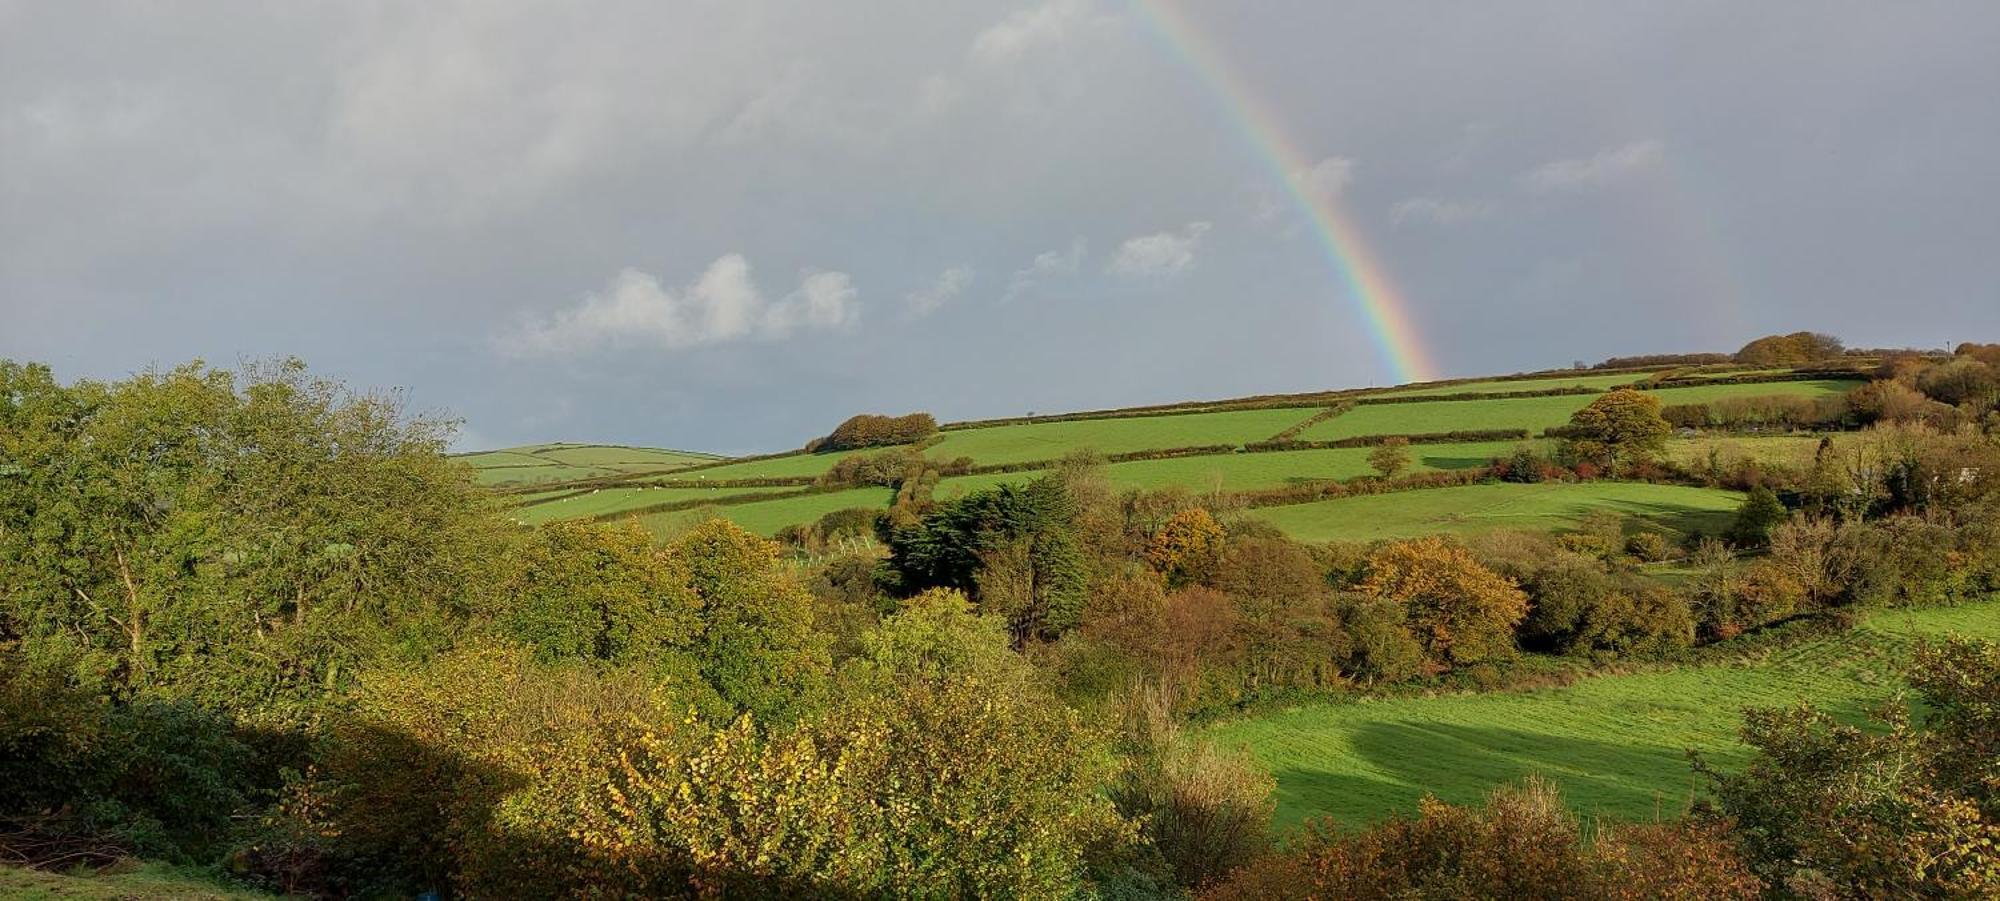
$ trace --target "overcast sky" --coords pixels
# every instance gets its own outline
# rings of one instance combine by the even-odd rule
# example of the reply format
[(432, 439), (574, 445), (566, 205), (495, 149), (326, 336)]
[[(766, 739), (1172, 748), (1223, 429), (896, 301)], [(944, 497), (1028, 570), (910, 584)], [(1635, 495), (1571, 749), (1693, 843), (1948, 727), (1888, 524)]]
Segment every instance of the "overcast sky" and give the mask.
[(1314, 165), (1294, 174), (1268, 168), (1228, 99), (1150, 24), (1157, 9), (1104, 0), (1001, 2), (547, 2), (110, 3), (0, 0), (0, 357), (49, 361), (66, 377), (116, 377), (154, 365), (292, 355), (357, 386), (407, 386), (418, 406), (464, 417), (463, 448), (552, 440), (607, 441), (747, 453), (795, 446), (853, 412), (928, 410), (950, 419), (1369, 384), (1395, 380), (1281, 178), (1334, 194), (1400, 284), (1422, 342), (1451, 376), (1512, 371), (1626, 353), (1731, 349), (1761, 332), (1816, 328), (1871, 346), (2000, 339), (2000, 4), (1904, 2), (1174, 2)]

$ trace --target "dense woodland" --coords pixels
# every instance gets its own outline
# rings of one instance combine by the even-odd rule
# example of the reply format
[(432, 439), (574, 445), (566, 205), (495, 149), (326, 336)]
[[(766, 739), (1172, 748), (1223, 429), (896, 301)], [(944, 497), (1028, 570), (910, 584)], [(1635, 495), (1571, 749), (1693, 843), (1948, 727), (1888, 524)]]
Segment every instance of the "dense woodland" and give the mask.
[[(1869, 609), (1971, 602), (2000, 590), (2000, 345), (1963, 345), (1950, 355), (1855, 353), (1804, 332), (1752, 342), (1737, 359), (1755, 365), (1865, 360), (1873, 379), (1832, 401), (1667, 407), (1641, 390), (1605, 391), (1575, 415), (1550, 454), (1528, 445), (1473, 472), (1410, 474), (1407, 442), (1377, 441), (1355, 493), (1464, 483), (1620, 480), (1727, 486), (1749, 492), (1726, 539), (1679, 536), (1607, 513), (1561, 534), (1522, 531), (1351, 544), (1299, 542), (1238, 512), (1245, 499), (1183, 490), (1113, 491), (1100, 456), (1079, 452), (1036, 479), (940, 500), (931, 488), (968, 462), (925, 457), (932, 417), (856, 417), (817, 445), (822, 450), (916, 443), (845, 458), (835, 480), (895, 488), (892, 508), (838, 511), (771, 542), (717, 519), (663, 540), (628, 522), (517, 523), (446, 453), (452, 423), (408, 411), (396, 395), (356, 393), (287, 362), (226, 371), (195, 364), (112, 382), (61, 383), (42, 365), (0, 362), (0, 860), (63, 868), (136, 856), (199, 867), (253, 887), (325, 897), (785, 896), (1346, 898), (1996, 897), (2000, 883), (2000, 646), (1948, 640), (1899, 662), (1914, 699), (1860, 725), (1811, 708), (1745, 711), (1746, 768), (1689, 762), (1703, 800), (1645, 823), (1585, 822), (1544, 782), (1499, 786), (1484, 805), (1431, 803), (1368, 829), (1321, 823), (1283, 841), (1270, 829), (1273, 779), (1245, 756), (1202, 739), (1199, 723), (1272, 704), (1442, 691), (1502, 691), (1624, 668), (1706, 665), (1747, 647), (1780, 654), (1789, 637), (1845, 629)], [(1809, 466), (1670, 462), (1660, 451), (1677, 428), (1834, 430)], [(1677, 560), (1685, 579), (1655, 579), (1641, 564)], [(1668, 369), (1709, 359), (1645, 358)]]

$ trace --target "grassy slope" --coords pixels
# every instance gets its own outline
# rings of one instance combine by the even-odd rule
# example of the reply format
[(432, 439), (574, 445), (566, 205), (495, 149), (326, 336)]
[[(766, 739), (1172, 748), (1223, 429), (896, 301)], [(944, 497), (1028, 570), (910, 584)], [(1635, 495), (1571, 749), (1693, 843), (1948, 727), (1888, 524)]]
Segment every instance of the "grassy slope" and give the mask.
[(1494, 393), (1541, 390), (1574, 387), (1609, 388), (1613, 386), (1631, 383), (1645, 377), (1646, 373), (1629, 372), (1623, 373), (1535, 379), (1501, 379), (1446, 385), (1423, 386), (1379, 391), (1378, 396), (1424, 396), (1479, 392)]
[(167, 899), (173, 901), (243, 901), (276, 897), (211, 880), (203, 875), (152, 863), (120, 863), (97, 873), (56, 874), (0, 864), (0, 897), (22, 901), (123, 901), (127, 899)]
[(651, 514), (640, 517), (641, 523), (659, 535), (670, 536), (693, 524), (715, 517), (728, 519), (757, 534), (769, 536), (788, 525), (807, 523), (836, 510), (859, 507), (885, 509), (893, 499), (894, 492), (885, 488), (861, 488), (751, 503)]
[(945, 460), (967, 455), (982, 464), (1058, 459), (1076, 450), (1089, 449), (1106, 454), (1152, 449), (1221, 444), (1236, 445), (1268, 439), (1277, 433), (1316, 414), (1320, 407), (1286, 408), (1018, 424), (947, 432), (941, 442), (927, 450), (927, 455)]
[(583, 518), (659, 504), (756, 494), (800, 490), (793, 487), (706, 488), (655, 487), (644, 487), (599, 489), (587, 494), (519, 507), (511, 511), (511, 515), (521, 522), (536, 524), (558, 520)]
[(714, 461), (714, 456), (674, 450), (604, 445), (551, 444), (519, 447), (461, 455), (457, 459), (473, 467), (480, 484), (498, 486), (541, 484), (635, 473), (664, 471)]
[(1499, 483), (1360, 496), (1253, 510), (1243, 514), (1267, 521), (1302, 541), (1365, 540), (1442, 533), (1465, 533), (1507, 528), (1552, 529), (1568, 526), (1587, 513), (1602, 510), (1648, 517), (1677, 530), (1715, 532), (1728, 525), (1742, 496), (1723, 490), (1640, 483), (1597, 482), (1593, 483), (1527, 485)]
[(1888, 698), (1916, 637), (1954, 633), (2000, 639), (2000, 600), (1962, 607), (1877, 613), (1853, 634), (1823, 639), (1748, 663), (1590, 678), (1569, 687), (1517, 693), (1391, 699), (1295, 709), (1215, 726), (1209, 734), (1226, 746), (1244, 746), (1279, 779), (1277, 820), (1286, 827), (1320, 814), (1356, 824), (1411, 810), (1426, 792), (1459, 804), (1478, 800), (1494, 785), (1537, 772), (1556, 780), (1577, 809), (1635, 819), (1680, 813), (1696, 784), (1684, 753), (1695, 748), (1723, 766), (1740, 766), (1747, 756), (1736, 737), (1742, 708), (1808, 701), (1851, 717)]
[[(1565, 424), (1571, 415), (1595, 399), (1589, 395), (1561, 395), (1557, 396), (1359, 406), (1349, 412), (1308, 429), (1300, 437), (1306, 440), (1332, 440), (1376, 434), (1400, 434), (1492, 429), (1522, 428), (1534, 431)], [(1667, 405), (1713, 401), (1725, 397), (1788, 395), (1819, 396), (1844, 392), (1858, 384), (1850, 381), (1819, 380), (1813, 381), (1704, 386), (1653, 391)]]
[[(1372, 448), (1340, 448), (1246, 454), (1240, 453), (1139, 461), (1107, 465), (1105, 475), (1115, 489), (1158, 489), (1179, 485), (1192, 491), (1260, 489), (1308, 481), (1343, 480), (1374, 473), (1366, 459)], [(1509, 453), (1522, 442), (1471, 442), (1433, 445), (1419, 445), (1411, 447), (1412, 471), (1474, 468)], [(1039, 471), (954, 477), (941, 482), (937, 496), (943, 498), (1008, 482), (1022, 482), (1039, 476)]]

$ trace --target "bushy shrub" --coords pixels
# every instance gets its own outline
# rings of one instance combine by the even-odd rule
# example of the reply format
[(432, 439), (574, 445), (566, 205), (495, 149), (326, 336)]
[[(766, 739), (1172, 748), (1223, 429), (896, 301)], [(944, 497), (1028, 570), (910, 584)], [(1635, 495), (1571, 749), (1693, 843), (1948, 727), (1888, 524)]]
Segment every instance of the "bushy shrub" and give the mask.
[(2000, 825), (1991, 768), (2000, 734), (1991, 711), (2000, 691), (2000, 652), (1988, 643), (1952, 643), (1920, 654), (1909, 676), (1930, 713), (1929, 729), (1913, 729), (1900, 705), (1883, 711), (1883, 721), (1862, 728), (1808, 707), (1748, 711), (1742, 736), (1756, 754), (1740, 773), (1701, 768), (1710, 777), (1721, 811), (1734, 819), (1755, 867), (1772, 885), (1799, 895), (1829, 897), (1991, 897), (2000, 892), (2000, 872), (1994, 869), (1992, 849), (2000, 840)]
[[(12, 843), (25, 837), (56, 855), (79, 849), (100, 848), (181, 862), (209, 863), (234, 837), (236, 819), (248, 811), (255, 796), (276, 787), (275, 769), (261, 763), (243, 730), (226, 717), (181, 702), (145, 699), (106, 705), (70, 686), (55, 672), (30, 667), (12, 654), (0, 654), (0, 819), (14, 835), (3, 841), (8, 858), (18, 863), (63, 865)], [(102, 862), (82, 854), (77, 863)]]
[(1193, 889), (1216, 881), (1268, 850), (1270, 821), (1274, 806), (1275, 781), (1259, 764), (1241, 755), (1225, 753), (1210, 743), (1187, 738), (1175, 725), (1171, 707), (1155, 694), (1127, 699), (1127, 767), (1113, 786), (1112, 798), (1125, 818), (1142, 823), (1142, 835), (1165, 862), (1178, 886)]
[(1494, 473), (1500, 480), (1515, 483), (1539, 483), (1556, 477), (1559, 469), (1532, 446), (1524, 444), (1515, 448), (1510, 455), (1495, 462)]
[(1537, 569), (1524, 585), (1531, 599), (1531, 611), (1519, 628), (1523, 647), (1561, 654), (1620, 656), (1627, 655), (1656, 656), (1684, 649), (1693, 643), (1696, 624), (1685, 597), (1637, 574), (1608, 571), (1602, 562), (1575, 554), (1559, 555)]
[(1351, 650), (1348, 657), (1342, 664), (1342, 670), (1352, 678), (1369, 683), (1391, 683), (1414, 678), (1424, 674), (1426, 667), (1424, 646), (1409, 631), (1407, 612), (1401, 603), (1360, 595), (1347, 595), (1341, 605), (1341, 624), (1348, 637)]
[(1533, 777), (1520, 786), (1497, 788), (1482, 807), (1459, 807), (1426, 797), (1414, 818), (1396, 818), (1364, 831), (1345, 831), (1320, 823), (1280, 854), (1264, 858), (1201, 895), (1210, 901), (1309, 898), (1418, 899), (1516, 898), (1649, 899), (1755, 899), (1763, 887), (1723, 832), (1697, 824), (1608, 829), (1594, 841), (1585, 841), (1581, 824), (1551, 785)]

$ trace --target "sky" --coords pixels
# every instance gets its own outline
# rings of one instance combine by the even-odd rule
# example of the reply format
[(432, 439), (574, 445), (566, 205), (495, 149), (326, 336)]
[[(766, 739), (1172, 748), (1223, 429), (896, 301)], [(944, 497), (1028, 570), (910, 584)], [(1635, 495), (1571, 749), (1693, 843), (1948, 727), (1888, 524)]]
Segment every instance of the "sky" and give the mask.
[(1336, 209), (1384, 279), (1386, 297), (1439, 377), (1514, 372), (1635, 353), (1729, 350), (1760, 334), (1813, 328), (1871, 347), (2000, 340), (2000, 6), (1989, 2), (1421, 2), (1025, 0), (1021, 2), (573, 2), (113, 3), (0, 1), (0, 358), (49, 362), (63, 378), (112, 378), (200, 358), (218, 366), (291, 355), (359, 388), (402, 387), (415, 408), (462, 418), (461, 450), (567, 439), (743, 453), (793, 448), (853, 413), (929, 411), (946, 420), (1392, 383), (1408, 373), (1374, 333), (1353, 283), (1328, 254), (1313, 210)]

